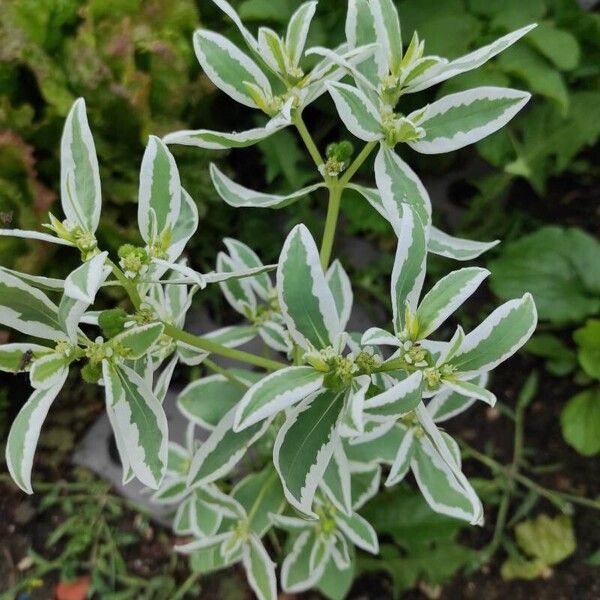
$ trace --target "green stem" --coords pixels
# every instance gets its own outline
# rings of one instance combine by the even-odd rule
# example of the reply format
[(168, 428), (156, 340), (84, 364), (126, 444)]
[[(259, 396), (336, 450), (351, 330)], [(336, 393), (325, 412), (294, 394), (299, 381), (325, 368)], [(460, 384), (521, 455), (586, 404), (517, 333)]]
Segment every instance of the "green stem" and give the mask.
[(135, 283), (128, 279), (119, 267), (111, 260), (107, 258), (107, 262), (111, 267), (113, 273), (119, 282), (126, 291), (130, 298), (136, 310), (139, 310), (142, 302), (141, 298), (137, 290)]
[(323, 270), (327, 269), (331, 256), (335, 235), (339, 213), (343, 189), (341, 186), (337, 186), (330, 187), (328, 208), (321, 247), (320, 255), (321, 263)]
[(185, 596), (196, 583), (200, 577), (202, 573), (192, 573), (186, 580), (172, 597), (171, 600), (179, 600), (185, 597)]
[(304, 122), (300, 111), (297, 110), (292, 120), (298, 131), (308, 151), (316, 165), (319, 169), (324, 164), (324, 160)]
[(227, 347), (207, 339), (186, 332), (168, 323), (164, 323), (165, 326), (164, 333), (172, 338), (204, 351), (263, 368), (270, 371), (275, 371), (287, 367), (287, 364), (258, 356), (251, 353)]
[(249, 387), (248, 385), (238, 378), (230, 371), (221, 367), (211, 360), (207, 358), (208, 359), (204, 359), (203, 364), (209, 369), (216, 373), (220, 374), (228, 380), (245, 390)]
[(358, 170), (369, 156), (377, 145), (379, 142), (370, 142), (365, 145), (360, 153), (346, 171), (339, 181), (339, 185), (343, 188), (349, 183)]

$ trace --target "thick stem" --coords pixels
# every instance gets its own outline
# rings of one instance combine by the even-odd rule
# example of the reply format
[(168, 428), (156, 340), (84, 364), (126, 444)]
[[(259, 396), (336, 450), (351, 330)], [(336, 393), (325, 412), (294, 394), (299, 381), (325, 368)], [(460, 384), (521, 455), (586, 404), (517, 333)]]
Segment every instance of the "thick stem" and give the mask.
[(165, 326), (164, 333), (172, 338), (204, 351), (263, 368), (269, 371), (275, 371), (289, 366), (284, 363), (258, 356), (248, 352), (238, 350), (233, 348), (229, 348), (217, 343), (186, 332), (168, 323), (164, 323)]
[(320, 256), (321, 263), (323, 270), (327, 270), (331, 256), (335, 235), (339, 213), (343, 189), (338, 186), (330, 187), (328, 209), (321, 247)]
[(214, 372), (221, 375), (245, 391), (249, 387), (246, 383), (239, 379), (230, 371), (221, 367), (211, 360), (207, 358), (202, 363), (209, 369)]

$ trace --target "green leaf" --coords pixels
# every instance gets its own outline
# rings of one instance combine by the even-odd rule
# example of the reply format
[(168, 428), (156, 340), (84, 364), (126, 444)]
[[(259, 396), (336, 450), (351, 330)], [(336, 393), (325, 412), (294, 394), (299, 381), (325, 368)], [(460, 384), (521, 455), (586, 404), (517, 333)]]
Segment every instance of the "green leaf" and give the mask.
[(240, 432), (234, 432), (233, 427), (237, 407), (233, 407), (221, 420), (196, 452), (192, 460), (188, 476), (188, 486), (197, 486), (213, 482), (229, 473), (247, 452), (249, 447), (265, 433), (270, 424), (270, 420), (250, 426)]
[(57, 314), (58, 308), (45, 294), (5, 271), (0, 268), (0, 324), (14, 329), (25, 334), (54, 341), (67, 339)]
[(600, 452), (600, 388), (596, 387), (582, 392), (571, 398), (563, 409), (560, 417), (563, 436), (567, 442), (583, 455), (592, 456)]
[(540, 317), (554, 322), (579, 321), (600, 310), (600, 275), (596, 266), (600, 261), (600, 243), (585, 232), (574, 228), (545, 227), (508, 245), (499, 258), (488, 265), (492, 273), (491, 286), (493, 290), (503, 300), (530, 290), (534, 296)]
[(161, 236), (174, 228), (180, 212), (182, 192), (178, 170), (174, 158), (164, 143), (158, 137), (150, 136), (141, 164), (138, 200), (138, 222), (141, 235), (144, 240), (150, 244), (160, 240)]
[(51, 387), (47, 389), (35, 390), (17, 415), (13, 422), (8, 436), (6, 448), (6, 463), (11, 476), (17, 485), (28, 494), (34, 493), (31, 486), (31, 473), (35, 451), (44, 420), (52, 403), (64, 385), (68, 373), (65, 369), (60, 379)]
[(277, 270), (277, 285), (280, 306), (284, 320), (293, 339), (304, 348), (313, 347), (321, 349), (334, 344), (341, 332), (341, 328), (334, 300), (321, 267), (317, 246), (305, 225), (298, 225), (289, 234), (282, 249)]
[(273, 461), (281, 479), (286, 497), (292, 506), (305, 514), (312, 515), (312, 503), (314, 495), (332, 456), (336, 437), (337, 422), (343, 407), (344, 392), (336, 392), (332, 390), (322, 390), (317, 394), (306, 399), (289, 412), (285, 422), (277, 434), (273, 454)]
[(400, 334), (404, 329), (406, 306), (415, 314), (425, 275), (427, 248), (427, 239), (426, 226), (422, 223), (414, 210), (406, 203), (402, 207), (402, 217), (400, 222), (395, 226), (398, 242), (391, 279), (391, 293), (394, 329), (396, 334)]
[(428, 105), (422, 118), (417, 124), (426, 131), (424, 138), (407, 143), (415, 150), (427, 154), (435, 154), (453, 151), (478, 141), (500, 129), (514, 117), (530, 99), (530, 93), (508, 88), (486, 87), (479, 87), (467, 91), (449, 95)]
[(578, 356), (579, 362), (586, 373), (592, 378), (600, 379), (600, 319), (589, 319), (583, 327), (576, 330), (572, 336), (579, 347)]
[(418, 325), (418, 335), (420, 339), (424, 339), (439, 328), (477, 289), (482, 282), (490, 273), (485, 269), (474, 267), (470, 267), (454, 271), (439, 280), (423, 298), (420, 303), (416, 313)]
[(580, 48), (577, 38), (571, 33), (562, 29), (556, 28), (551, 22), (543, 22), (538, 24), (537, 28), (528, 36), (527, 41), (549, 60), (559, 69), (563, 71), (570, 71), (576, 68), (579, 62), (580, 56)]
[(324, 374), (309, 366), (293, 366), (273, 372), (256, 383), (244, 394), (239, 403), (234, 424), (235, 431), (241, 431), (250, 426), (274, 415), (280, 411), (288, 408), (307, 397), (321, 388), (323, 382)]
[(532, 580), (537, 579), (545, 575), (549, 574), (549, 567), (541, 559), (525, 560), (519, 560), (515, 558), (510, 558), (501, 565), (501, 575), (503, 580), (510, 581), (516, 579)]
[(103, 360), (103, 378), (105, 385), (107, 411), (112, 415), (111, 422), (118, 431), (118, 438), (123, 442), (123, 450), (136, 477), (145, 485), (153, 489), (158, 489), (166, 471), (168, 460), (168, 427), (166, 417), (162, 406), (154, 396), (145, 381), (131, 369), (124, 365), (117, 367)]
[(65, 215), (69, 221), (81, 227), (84, 231), (95, 232), (99, 223), (102, 201), (100, 185), (99, 167), (94, 143), (87, 119), (85, 102), (83, 98), (79, 98), (73, 105), (66, 119), (61, 144), (61, 202)]
[(377, 109), (363, 92), (357, 88), (346, 84), (329, 82), (327, 86), (341, 119), (348, 130), (359, 139), (366, 141), (377, 141), (383, 139), (384, 135), (382, 118)]
[(465, 336), (461, 346), (449, 362), (460, 371), (467, 373), (476, 373), (490, 370), (511, 356), (522, 347), (531, 336), (537, 324), (536, 306), (530, 294), (525, 294), (522, 298), (509, 301), (502, 305), (493, 312), (477, 327)]
[(553, 518), (543, 514), (534, 519), (520, 523), (515, 528), (515, 534), (518, 545), (529, 556), (542, 560), (547, 565), (554, 565), (560, 563), (575, 551), (576, 545), (571, 518), (566, 515), (559, 515)]
[(551, 334), (539, 334), (533, 336), (525, 346), (524, 349), (529, 353), (542, 358), (546, 359), (545, 367), (548, 372), (556, 376), (562, 377), (572, 372), (577, 366), (577, 357), (574, 351), (567, 347), (558, 337)]
[(260, 89), (268, 100), (272, 95), (270, 83), (265, 75), (255, 62), (222, 35), (206, 30), (197, 30), (194, 35), (194, 48), (199, 62), (206, 74), (217, 87), (238, 102), (252, 108), (258, 108), (257, 103), (249, 93), (246, 83), (252, 84)]
[(135, 360), (141, 358), (147, 354), (163, 333), (165, 326), (161, 323), (150, 323), (150, 324), (134, 327), (127, 329), (110, 340), (110, 343), (114, 348), (123, 353), (123, 356), (129, 360)]

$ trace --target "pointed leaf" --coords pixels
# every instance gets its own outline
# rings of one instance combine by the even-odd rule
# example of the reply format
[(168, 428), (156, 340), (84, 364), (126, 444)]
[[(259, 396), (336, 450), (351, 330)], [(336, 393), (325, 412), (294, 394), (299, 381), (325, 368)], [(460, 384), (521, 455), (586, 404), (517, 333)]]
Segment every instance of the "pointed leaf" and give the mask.
[(493, 407), (497, 401), (496, 397), (492, 392), (470, 382), (461, 380), (454, 380), (444, 380), (444, 384), (448, 386), (452, 390), (464, 396), (480, 400)]
[(382, 46), (390, 72), (394, 75), (398, 75), (399, 73), (402, 60), (402, 40), (399, 15), (397, 10), (392, 0), (369, 0), (369, 4), (373, 17), (374, 23), (377, 33), (377, 40)]
[(257, 535), (251, 534), (244, 546), (242, 554), (242, 560), (248, 579), (250, 586), (259, 600), (277, 600), (277, 590), (275, 570), (275, 566)]
[(332, 293), (336, 306), (340, 322), (341, 328), (345, 329), (350, 317), (353, 303), (353, 293), (349, 277), (338, 259), (335, 259), (330, 266), (326, 273), (326, 280)]
[(334, 517), (337, 525), (344, 534), (354, 545), (372, 554), (376, 554), (380, 551), (376, 532), (373, 528), (366, 520), (356, 513), (349, 517), (338, 511)]
[(287, 30), (285, 42), (287, 51), (293, 66), (297, 66), (303, 54), (310, 26), (316, 10), (317, 4), (316, 0), (310, 2), (306, 2), (300, 6), (290, 19)]
[[(463, 412), (475, 403), (475, 398), (460, 394), (449, 388), (444, 388), (434, 396), (428, 404), (427, 409), (435, 423), (441, 423)], [(472, 381), (479, 386), (484, 388), (489, 376), (485, 373)]]
[(428, 247), (428, 251), (435, 254), (461, 261), (472, 260), (500, 243), (499, 240), (488, 242), (480, 242), (453, 237), (445, 233), (434, 227), (431, 227)]
[(298, 225), (289, 234), (284, 244), (280, 257), (277, 272), (277, 286), (281, 311), (289, 331), (296, 343), (306, 348), (312, 345), (319, 350), (333, 344), (341, 332), (341, 327), (332, 293), (327, 284), (320, 262), (318, 251), (314, 241), (305, 225)]
[(0, 345), (0, 371), (15, 373), (29, 371), (34, 360), (52, 352), (51, 348), (31, 343), (13, 343), (9, 344), (4, 344)]
[(150, 324), (134, 327), (127, 329), (110, 340), (114, 348), (119, 348), (124, 354), (128, 360), (134, 360), (143, 357), (154, 345), (163, 333), (165, 326), (161, 323), (150, 323)]
[(417, 371), (387, 390), (372, 397), (365, 401), (365, 406), (366, 417), (377, 421), (396, 420), (401, 416), (411, 412), (418, 404), (421, 400), (422, 392), (422, 373)]
[[(253, 269), (260, 268), (264, 266), (261, 260), (251, 248), (238, 240), (231, 238), (224, 238), (223, 242), (227, 248), (232, 259), (237, 263), (239, 268), (244, 269)], [(272, 283), (267, 273), (262, 273), (248, 279), (250, 284), (261, 298), (266, 301), (270, 301), (273, 288)]]
[(407, 143), (416, 151), (427, 154), (435, 154), (453, 151), (481, 140), (504, 126), (523, 108), (530, 98), (530, 93), (508, 88), (492, 87), (480, 87), (446, 96), (427, 106), (419, 125), (427, 132), (423, 138)]
[(348, 130), (359, 139), (370, 142), (383, 139), (384, 135), (382, 119), (377, 109), (366, 95), (359, 89), (343, 83), (328, 83), (328, 89), (336, 106), (339, 116)]

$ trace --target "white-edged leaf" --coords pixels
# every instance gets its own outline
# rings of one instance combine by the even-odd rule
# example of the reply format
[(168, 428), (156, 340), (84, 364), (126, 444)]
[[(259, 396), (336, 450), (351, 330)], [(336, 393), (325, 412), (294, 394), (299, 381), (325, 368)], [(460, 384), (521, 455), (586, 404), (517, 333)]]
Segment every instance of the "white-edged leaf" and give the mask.
[(361, 341), (361, 345), (365, 346), (374, 345), (372, 346), (387, 345), (397, 347), (401, 345), (401, 342), (396, 335), (378, 327), (371, 327), (362, 336)]
[(53, 235), (41, 232), (17, 229), (8, 229), (0, 228), (0, 237), (13, 237), (38, 240), (51, 243), (55, 243), (60, 245), (73, 246), (74, 244), (68, 241)]
[(229, 133), (203, 129), (199, 130), (183, 130), (171, 133), (163, 137), (164, 144), (175, 144), (198, 147), (213, 150), (225, 150), (235, 148), (243, 148), (251, 146), (263, 140), (268, 138), (279, 131), (287, 127), (291, 124), (289, 120), (280, 116), (272, 119), (264, 126), (241, 132), (237, 132)]
[(85, 231), (93, 233), (97, 230), (100, 217), (102, 203), (98, 162), (94, 143), (87, 119), (85, 102), (83, 98), (79, 98), (73, 105), (66, 119), (61, 140), (61, 205), (68, 220), (79, 226)]
[(233, 427), (236, 411), (235, 405), (225, 415), (212, 431), (209, 436), (202, 444), (193, 457), (188, 477), (188, 486), (194, 486), (203, 485), (215, 481), (229, 473), (244, 455), (252, 444), (263, 435), (270, 424), (270, 420), (248, 427), (243, 432), (234, 432)]
[(509, 301), (502, 305), (494, 311), (477, 327), (465, 336), (461, 347), (450, 361), (459, 371), (468, 374), (472, 374), (491, 370), (511, 356), (523, 346), (531, 336), (535, 329), (537, 322), (537, 313), (534, 300), (531, 294), (525, 294), (522, 298)]
[(389, 487), (395, 485), (403, 480), (411, 466), (411, 462), (414, 452), (415, 437), (413, 428), (408, 428), (398, 424), (396, 428), (402, 435), (386, 481), (384, 486)]
[(124, 356), (127, 360), (135, 360), (144, 356), (153, 346), (158, 341), (164, 330), (164, 324), (157, 322), (139, 326), (135, 326), (125, 330), (110, 340), (112, 346), (119, 349), (125, 353)]
[(232, 531), (218, 534), (201, 538), (185, 544), (175, 545), (174, 550), (179, 553), (184, 554), (190, 554), (196, 551), (215, 547), (219, 546), (223, 543), (231, 539), (234, 534)]
[(195, 52), (200, 64), (205, 73), (217, 87), (241, 104), (254, 108), (259, 107), (248, 91), (246, 83), (256, 85), (269, 99), (272, 94), (269, 80), (255, 62), (225, 37), (217, 33), (205, 30), (199, 30), (194, 33), (193, 39)]
[(352, 515), (352, 500), (351, 473), (349, 464), (341, 440), (337, 439), (334, 445), (333, 456), (326, 469), (321, 482), (321, 486), (326, 495), (335, 507), (348, 515)]
[(487, 269), (475, 267), (469, 267), (454, 271), (439, 280), (422, 299), (416, 313), (418, 324), (418, 334), (420, 338), (426, 338), (440, 327), (443, 322), (451, 315), (471, 296), (490, 273)]
[(378, 493), (381, 481), (381, 468), (379, 464), (372, 465), (357, 463), (350, 463), (351, 481), (352, 506), (354, 510), (359, 510), (363, 506)]
[[(449, 388), (442, 388), (430, 401), (427, 405), (427, 409), (435, 423), (439, 423), (444, 422), (463, 412), (475, 403), (475, 398), (465, 396), (455, 392)], [(472, 382), (483, 388), (486, 386), (488, 379), (488, 374), (484, 373)]]
[(381, 44), (388, 68), (393, 75), (398, 75), (399, 73), (402, 60), (402, 41), (400, 21), (397, 9), (392, 0), (369, 0), (369, 5), (373, 18), (374, 25), (377, 32), (377, 41)]
[(286, 353), (292, 351), (292, 344), (284, 327), (278, 322), (272, 320), (263, 322), (259, 327), (258, 332), (265, 344), (275, 351)]
[(63, 354), (55, 352), (51, 352), (35, 360), (30, 371), (30, 380), (31, 386), (35, 389), (48, 389), (54, 387), (59, 381), (64, 381), (65, 375), (68, 371), (69, 366), (73, 359), (67, 357)]
[(324, 374), (309, 366), (292, 366), (271, 373), (253, 385), (242, 397), (237, 408), (234, 426), (234, 431), (240, 431), (293, 405), (320, 389), (323, 382)]
[(366, 400), (364, 406), (366, 413), (366, 417), (378, 421), (383, 421), (391, 419), (396, 420), (401, 416), (410, 412), (416, 407), (421, 400), (422, 382), (423, 379), (421, 371), (417, 371), (388, 389)]
[(12, 274), (0, 269), (0, 324), (14, 329), (27, 335), (54, 341), (67, 339), (66, 335), (62, 330), (62, 324), (58, 316), (58, 307), (41, 291), (31, 286)]
[(41, 390), (35, 390), (21, 409), (12, 424), (8, 436), (6, 448), (6, 463), (11, 476), (17, 485), (28, 494), (33, 494), (31, 483), (31, 473), (35, 451), (42, 426), (51, 405), (63, 386), (67, 375), (66, 370), (61, 378), (52, 388)]
[(338, 433), (343, 437), (353, 437), (361, 435), (364, 431), (364, 412), (365, 398), (371, 383), (371, 377), (368, 375), (361, 375), (353, 379), (352, 384), (345, 394), (344, 408), (341, 415), (338, 429)]
[(376, 532), (370, 524), (362, 517), (354, 512), (350, 517), (341, 512), (337, 512), (334, 517), (337, 525), (346, 537), (356, 546), (372, 554), (378, 554), (379, 550), (379, 546)]
[(325, 562), (315, 566), (311, 571), (310, 566), (310, 558), (312, 547), (317, 541), (315, 533), (309, 529), (301, 532), (296, 538), (293, 544), (290, 552), (285, 558), (282, 565), (281, 574), (281, 582), (283, 590), (289, 593), (298, 593), (312, 588), (321, 577), (325, 568)]
[(222, 513), (210, 503), (206, 501), (204, 497), (196, 491), (193, 495), (190, 510), (191, 526), (192, 530), (197, 537), (202, 537), (214, 535), (218, 531), (223, 519)]
[(176, 367), (179, 361), (179, 357), (176, 352), (164, 368), (163, 368), (155, 382), (153, 388), (153, 392), (155, 396), (160, 403), (163, 403), (169, 388)]
[(315, 493), (332, 456), (337, 435), (336, 430), (337, 424), (343, 405), (344, 393), (326, 389), (307, 398), (289, 411), (286, 420), (277, 435), (273, 452), (273, 462), (282, 482), (285, 495), (291, 505), (302, 513), (313, 517), (312, 504)]
[(297, 66), (303, 54), (310, 26), (315, 13), (318, 1), (310, 1), (303, 4), (297, 9), (290, 19), (287, 29), (285, 41), (286, 50), (293, 66)]
[(430, 236), (428, 246), (428, 251), (434, 254), (450, 258), (461, 261), (473, 260), (488, 250), (498, 245), (501, 241), (497, 240), (490, 242), (481, 242), (458, 238), (451, 236), (432, 226), (430, 229)]
[(497, 401), (496, 397), (492, 392), (469, 381), (465, 381), (457, 379), (444, 380), (444, 384), (454, 391), (466, 397), (472, 398), (480, 400), (493, 407)]
[[(262, 262), (255, 252), (247, 245), (240, 241), (232, 238), (224, 238), (223, 242), (227, 248), (230, 256), (238, 265), (239, 268), (246, 269), (256, 269), (264, 267)], [(266, 301), (270, 301), (273, 288), (272, 282), (267, 273), (261, 273), (249, 279), (250, 284), (262, 300)]]
[(13, 343), (0, 345), (0, 371), (15, 373), (29, 371), (34, 360), (38, 359), (47, 354), (52, 353), (52, 349), (48, 347), (36, 344), (27, 343)]
[(154, 396), (144, 380), (135, 371), (124, 365), (116, 367), (103, 360), (103, 377), (106, 393), (106, 410), (113, 413), (114, 423), (119, 432), (131, 468), (139, 480), (145, 485), (153, 489), (158, 489), (166, 471), (168, 460), (168, 427), (166, 417), (162, 406)]
[(398, 242), (391, 280), (391, 293), (394, 329), (398, 334), (402, 332), (404, 326), (405, 310), (407, 305), (413, 314), (416, 310), (426, 272), (427, 238), (425, 226), (420, 220), (415, 211), (405, 203), (402, 207), (402, 218), (397, 232)]
[(162, 481), (161, 487), (152, 494), (150, 498), (153, 503), (163, 505), (169, 505), (178, 504), (189, 495), (189, 491), (186, 486), (184, 477), (169, 477)]
[(350, 85), (337, 82), (329, 82), (327, 87), (336, 106), (339, 116), (348, 130), (359, 139), (370, 142), (383, 139), (384, 135), (382, 118), (375, 106), (364, 92)]
[(180, 256), (191, 237), (196, 233), (199, 222), (199, 218), (198, 209), (194, 201), (186, 190), (181, 187), (181, 194), (182, 194), (179, 213), (174, 224), (167, 253), (170, 262), (176, 261)]
[(287, 195), (277, 195), (258, 192), (245, 187), (235, 182), (222, 173), (213, 162), (210, 167), (211, 178), (216, 191), (223, 200), (229, 205), (238, 208), (250, 207), (261, 208), (282, 208), (310, 194), (320, 188), (324, 187), (324, 183), (317, 183)]
[(243, 24), (241, 19), (233, 7), (225, 0), (212, 0), (214, 4), (218, 6), (235, 24), (249, 48), (255, 52), (258, 52), (258, 44), (256, 39)]
[[(239, 313), (247, 318), (254, 314), (257, 307), (257, 303), (255, 294), (249, 278), (237, 279), (233, 278), (219, 283), (220, 289), (228, 303)], [(232, 259), (221, 251), (217, 256), (217, 261), (216, 266), (219, 272), (224, 273), (230, 273), (235, 272), (236, 266)]]
[(431, 221), (431, 203), (429, 195), (418, 176), (414, 172), (391, 148), (382, 144), (375, 160), (375, 174), (378, 192), (386, 212), (385, 218), (390, 221), (397, 232), (402, 218), (404, 204), (410, 205), (423, 224), (429, 228)]
[(342, 330), (338, 316), (334, 299), (321, 267), (318, 250), (310, 233), (304, 225), (296, 225), (289, 234), (282, 249), (277, 270), (277, 284), (279, 303), (283, 318), (294, 341), (305, 349), (311, 346), (320, 349), (332, 345), (338, 338)]
[(166, 231), (174, 228), (180, 212), (182, 192), (178, 170), (174, 158), (163, 141), (155, 136), (150, 136), (141, 163), (138, 199), (138, 223), (141, 236), (148, 243), (152, 243), (156, 240)]
[(530, 97), (530, 93), (508, 88), (487, 86), (471, 89), (446, 96), (428, 105), (418, 125), (425, 130), (425, 136), (418, 140), (406, 142), (416, 151), (427, 154), (435, 154), (449, 152), (477, 142), (498, 130), (511, 120), (525, 105)]
[(421, 76), (415, 78), (406, 88), (406, 93), (410, 93), (420, 91), (430, 87), (457, 75), (477, 68), (512, 45), (534, 28), (536, 24), (531, 24), (507, 34), (487, 45), (458, 58), (436, 67), (426, 72)]
[(255, 534), (251, 534), (244, 545), (242, 552), (242, 560), (248, 579), (249, 584), (259, 600), (277, 600), (277, 590), (275, 570), (275, 566), (269, 555), (260, 540)]
[(69, 297), (86, 304), (86, 308), (94, 302), (96, 294), (101, 285), (105, 280), (109, 273), (105, 271), (104, 265), (109, 252), (102, 252), (89, 260), (68, 275), (64, 282), (64, 294)]
[(342, 330), (345, 329), (350, 317), (353, 303), (353, 293), (350, 280), (339, 259), (335, 259), (331, 264), (325, 275), (328, 284), (333, 296), (336, 306)]

